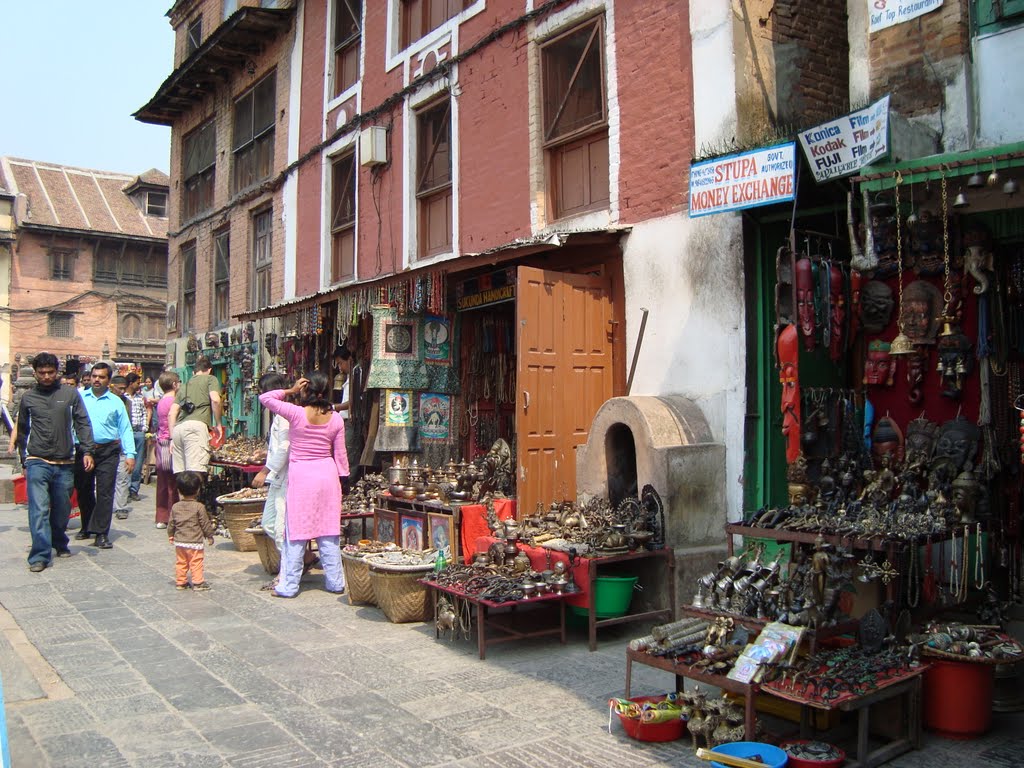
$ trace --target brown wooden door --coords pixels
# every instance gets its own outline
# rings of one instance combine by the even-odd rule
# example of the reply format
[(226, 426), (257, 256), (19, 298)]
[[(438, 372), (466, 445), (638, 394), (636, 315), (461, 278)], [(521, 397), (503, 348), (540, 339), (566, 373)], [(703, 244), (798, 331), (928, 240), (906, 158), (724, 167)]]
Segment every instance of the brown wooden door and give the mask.
[(517, 380), (518, 398), (516, 408), (517, 472), (518, 511), (521, 515), (533, 513), (537, 504), (576, 498), (576, 447), (586, 442), (591, 421), (602, 404), (613, 395), (611, 287), (608, 278), (519, 267), (517, 279)]

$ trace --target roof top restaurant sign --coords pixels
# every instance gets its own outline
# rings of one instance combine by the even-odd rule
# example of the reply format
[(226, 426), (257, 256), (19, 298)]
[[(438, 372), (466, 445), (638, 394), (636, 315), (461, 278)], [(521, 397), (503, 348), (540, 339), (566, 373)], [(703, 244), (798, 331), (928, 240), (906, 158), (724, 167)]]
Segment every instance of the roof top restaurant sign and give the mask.
[(795, 158), (795, 142), (721, 157), (691, 165), (689, 180), (690, 218), (790, 201), (794, 197)]
[(913, 19), (938, 9), (942, 4), (942, 0), (867, 0), (869, 9), (869, 32), (872, 33)]

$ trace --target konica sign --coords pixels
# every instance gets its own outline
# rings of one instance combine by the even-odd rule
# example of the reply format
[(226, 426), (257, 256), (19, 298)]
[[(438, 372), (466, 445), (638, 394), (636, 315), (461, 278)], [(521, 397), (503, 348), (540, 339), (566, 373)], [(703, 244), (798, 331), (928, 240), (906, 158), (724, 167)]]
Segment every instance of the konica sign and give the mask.
[(792, 200), (794, 195), (795, 158), (795, 143), (790, 143), (717, 158), (691, 165), (689, 179), (689, 216), (693, 218), (712, 214), (773, 204)]

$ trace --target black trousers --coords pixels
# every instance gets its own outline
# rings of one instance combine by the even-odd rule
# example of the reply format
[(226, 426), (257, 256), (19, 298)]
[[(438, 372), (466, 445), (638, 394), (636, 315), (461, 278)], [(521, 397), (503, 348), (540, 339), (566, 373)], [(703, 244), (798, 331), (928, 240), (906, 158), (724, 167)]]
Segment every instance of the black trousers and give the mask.
[(114, 491), (121, 450), (120, 440), (97, 445), (93, 456), (94, 466), (93, 472), (85, 472), (83, 464), (83, 458), (81, 450), (76, 451), (75, 478), (75, 485), (81, 517), (82, 530), (89, 533), (108, 535), (113, 512)]

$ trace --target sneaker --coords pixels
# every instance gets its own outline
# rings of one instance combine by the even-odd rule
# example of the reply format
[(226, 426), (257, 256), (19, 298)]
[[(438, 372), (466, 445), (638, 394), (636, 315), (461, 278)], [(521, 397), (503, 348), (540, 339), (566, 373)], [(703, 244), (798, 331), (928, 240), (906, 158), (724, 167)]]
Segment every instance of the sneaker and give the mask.
[(84, 530), (80, 530), (73, 538), (80, 541), (89, 539), (94, 537), (95, 535)]
[(41, 572), (45, 570), (47, 566), (47, 564), (43, 562), (34, 562), (29, 565), (29, 571), (35, 573)]
[(209, 584), (204, 581), (199, 583), (193, 584), (192, 587), (194, 591), (209, 591), (211, 588)]
[(72, 556), (71, 551), (67, 549), (61, 549), (57, 551), (57, 558), (68, 558)]
[(155, 528), (158, 529), (164, 529), (168, 528), (166, 523), (159, 522), (155, 524)]
[(140, 501), (141, 499), (140, 495), (136, 492), (132, 491), (133, 492), (129, 492), (128, 499), (130, 501)]
[(187, 584), (176, 584), (176, 590), (181, 591), (187, 590), (190, 586)]

